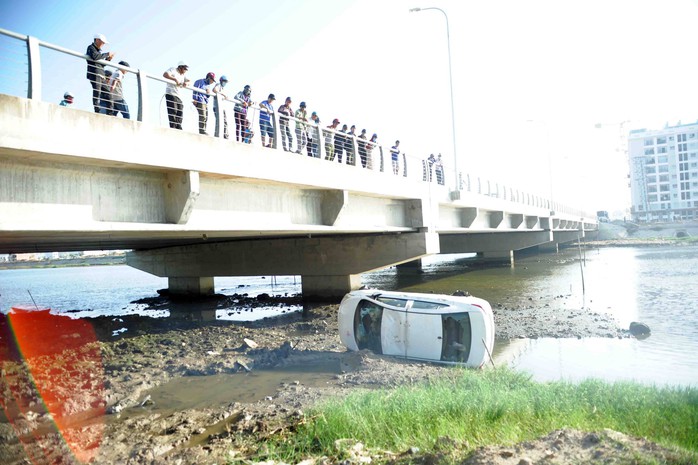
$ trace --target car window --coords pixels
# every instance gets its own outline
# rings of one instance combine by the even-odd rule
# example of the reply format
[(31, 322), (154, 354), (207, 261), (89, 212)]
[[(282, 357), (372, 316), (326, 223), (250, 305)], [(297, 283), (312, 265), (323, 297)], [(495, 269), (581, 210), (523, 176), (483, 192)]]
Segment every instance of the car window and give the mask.
[(441, 361), (467, 362), (472, 342), (472, 337), (469, 313), (458, 313), (442, 315), (442, 325), (443, 331)]
[(396, 307), (402, 308), (406, 308), (408, 302), (409, 301), (405, 299), (401, 299), (379, 296), (375, 298), (377, 299), (376, 300), (391, 306)]
[(377, 353), (382, 353), (381, 334), (381, 329), (383, 308), (371, 301), (367, 300), (361, 300), (357, 306), (354, 318), (354, 332), (357, 345), (359, 350), (368, 349)]
[(449, 305), (441, 303), (422, 301), (415, 300), (412, 305), (412, 309), (433, 310), (444, 308), (448, 307)]

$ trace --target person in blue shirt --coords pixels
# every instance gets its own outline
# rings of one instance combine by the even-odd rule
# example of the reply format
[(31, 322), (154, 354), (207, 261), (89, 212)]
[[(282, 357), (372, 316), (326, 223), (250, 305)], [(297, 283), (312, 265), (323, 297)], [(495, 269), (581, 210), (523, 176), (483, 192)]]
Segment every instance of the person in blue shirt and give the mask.
[(207, 108), (209, 97), (215, 84), (215, 75), (213, 72), (209, 72), (205, 78), (194, 81), (194, 87), (203, 90), (203, 92), (193, 91), (193, 103), (197, 109), (199, 117), (199, 133), (203, 135), (207, 135), (206, 129), (208, 114)]
[[(270, 148), (273, 147), (274, 133), (274, 129), (272, 125), (272, 115), (274, 110), (272, 105), (275, 99), (275, 95), (272, 93), (268, 95), (268, 99), (260, 103), (260, 108), (261, 108), (259, 116), (260, 130), (260, 134), (262, 146)], [(268, 145), (264, 142), (267, 135), (269, 138), (269, 143)]]
[(400, 141), (396, 139), (395, 145), (390, 149), (392, 165), (393, 174), (398, 175), (399, 171), (399, 156), (400, 152), (399, 147)]

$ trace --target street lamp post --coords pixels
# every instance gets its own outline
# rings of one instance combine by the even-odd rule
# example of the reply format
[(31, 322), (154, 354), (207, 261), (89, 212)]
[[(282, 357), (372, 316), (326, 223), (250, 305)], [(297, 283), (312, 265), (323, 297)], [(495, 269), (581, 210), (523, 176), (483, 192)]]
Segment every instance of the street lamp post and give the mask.
[(454, 108), (453, 89), (452, 68), (451, 59), (450, 40), (449, 23), (447, 13), (442, 9), (437, 7), (417, 8), (419, 7), (408, 10), (411, 12), (417, 12), (429, 10), (436, 10), (441, 12), (444, 16), (446, 23), (447, 42), (448, 52), (449, 78), (452, 128), (452, 137), (454, 164), (454, 190), (452, 193), (452, 198), (456, 199), (460, 198), (460, 183), (457, 158), (456, 143), (455, 114)]

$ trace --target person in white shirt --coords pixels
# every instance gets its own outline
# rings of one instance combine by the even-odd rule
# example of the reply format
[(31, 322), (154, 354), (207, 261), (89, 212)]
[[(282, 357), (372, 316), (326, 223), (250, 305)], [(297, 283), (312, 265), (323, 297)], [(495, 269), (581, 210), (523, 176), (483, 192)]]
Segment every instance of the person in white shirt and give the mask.
[[(123, 95), (122, 82), (127, 71), (116, 68), (113, 72), (109, 83), (110, 93), (112, 97), (113, 103), (112, 115), (117, 117), (120, 111), (125, 119), (130, 119), (129, 109)], [(120, 61), (119, 65), (127, 67), (130, 67), (129, 63), (125, 61)]]
[(219, 125), (218, 121), (219, 115), (219, 111), (222, 112), (223, 118), (223, 130), (224, 138), (228, 139), (229, 137), (227, 121), (227, 114), (224, 106), (221, 103), (219, 108), (219, 99), (226, 100), (227, 96), (224, 89), (228, 82), (228, 78), (224, 75), (219, 78), (219, 82), (213, 89), (213, 93), (217, 95), (214, 98), (214, 114), (216, 118), (215, 129), (214, 133), (215, 137), (219, 137)]
[(170, 128), (182, 130), (183, 112), (183, 105), (179, 89), (181, 87), (186, 87), (190, 81), (185, 75), (189, 67), (186, 62), (180, 61), (177, 66), (169, 69), (163, 73), (163, 77), (171, 82), (168, 83), (165, 96)]

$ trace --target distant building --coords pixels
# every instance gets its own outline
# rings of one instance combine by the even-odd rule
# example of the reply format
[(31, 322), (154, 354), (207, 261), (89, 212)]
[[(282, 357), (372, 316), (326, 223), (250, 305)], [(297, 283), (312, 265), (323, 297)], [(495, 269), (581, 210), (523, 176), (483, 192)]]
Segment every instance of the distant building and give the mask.
[(661, 130), (651, 130), (641, 129), (631, 131), (628, 138), (628, 153), (630, 168), (631, 214), (634, 221), (645, 222), (668, 222), (698, 219), (698, 122), (690, 124), (668, 126)]

